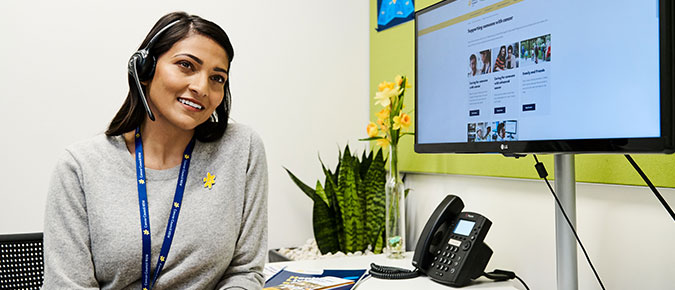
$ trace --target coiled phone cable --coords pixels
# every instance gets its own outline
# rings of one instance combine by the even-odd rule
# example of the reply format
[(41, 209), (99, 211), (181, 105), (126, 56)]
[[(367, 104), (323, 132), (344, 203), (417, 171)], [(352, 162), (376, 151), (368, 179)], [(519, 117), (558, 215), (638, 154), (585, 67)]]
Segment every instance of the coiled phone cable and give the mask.
[(415, 278), (421, 275), (421, 271), (417, 268), (413, 270), (405, 269), (396, 267), (386, 266), (382, 266), (374, 263), (370, 263), (371, 268), (368, 273), (375, 278), (384, 279), (394, 280)]
[[(371, 276), (379, 279), (385, 279), (394, 280), (415, 278), (423, 274), (418, 268), (412, 270), (388, 266), (382, 266), (371, 262), (369, 273)], [(491, 272), (480, 275), (497, 282), (510, 280), (516, 278), (528, 290), (530, 289), (525, 282), (513, 272), (497, 269)]]

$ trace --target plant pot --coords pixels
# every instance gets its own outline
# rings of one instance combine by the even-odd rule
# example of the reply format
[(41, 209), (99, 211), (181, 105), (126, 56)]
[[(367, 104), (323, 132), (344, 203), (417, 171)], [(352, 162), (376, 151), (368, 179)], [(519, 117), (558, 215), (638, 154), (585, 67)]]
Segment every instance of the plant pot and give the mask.
[(279, 249), (270, 249), (268, 252), (268, 261), (271, 262), (280, 262), (291, 261), (291, 259), (279, 253)]

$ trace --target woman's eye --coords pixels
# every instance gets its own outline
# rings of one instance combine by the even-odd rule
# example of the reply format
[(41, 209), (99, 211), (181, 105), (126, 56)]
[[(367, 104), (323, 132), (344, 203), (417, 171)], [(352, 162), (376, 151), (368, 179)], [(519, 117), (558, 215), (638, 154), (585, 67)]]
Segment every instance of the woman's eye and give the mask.
[(190, 62), (186, 61), (179, 61), (178, 64), (179, 65), (183, 68), (187, 68), (188, 69), (192, 68), (192, 64)]
[(225, 78), (221, 76), (217, 75), (218, 76), (212, 76), (211, 79), (219, 83), (223, 83), (225, 82)]

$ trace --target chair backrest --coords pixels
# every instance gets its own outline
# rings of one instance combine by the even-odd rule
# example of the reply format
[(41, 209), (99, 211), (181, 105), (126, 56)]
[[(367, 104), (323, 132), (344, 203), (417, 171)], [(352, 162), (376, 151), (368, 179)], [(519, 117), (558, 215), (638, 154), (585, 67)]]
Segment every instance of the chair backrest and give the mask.
[(16, 234), (0, 235), (0, 289), (40, 289), (43, 283), (44, 268), (43, 259), (43, 233), (29, 233), (27, 234)]

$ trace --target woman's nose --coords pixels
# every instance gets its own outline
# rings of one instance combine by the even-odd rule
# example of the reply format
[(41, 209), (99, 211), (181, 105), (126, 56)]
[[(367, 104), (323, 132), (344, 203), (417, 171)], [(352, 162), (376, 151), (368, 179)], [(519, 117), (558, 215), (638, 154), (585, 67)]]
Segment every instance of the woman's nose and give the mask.
[(190, 83), (190, 90), (198, 97), (204, 97), (207, 95), (208, 91), (208, 76), (205, 74), (196, 74), (192, 79)]

